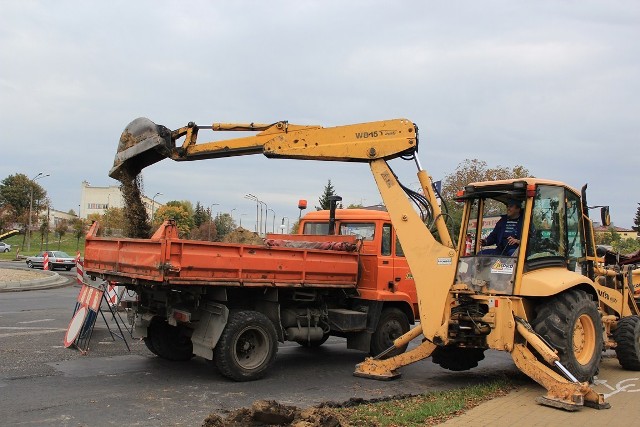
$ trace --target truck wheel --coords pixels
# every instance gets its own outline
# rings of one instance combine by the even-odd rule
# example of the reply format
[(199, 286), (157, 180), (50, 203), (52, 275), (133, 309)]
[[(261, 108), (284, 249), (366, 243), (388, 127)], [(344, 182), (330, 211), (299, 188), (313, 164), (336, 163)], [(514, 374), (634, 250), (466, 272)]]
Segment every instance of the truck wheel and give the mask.
[(570, 290), (551, 298), (540, 306), (532, 323), (535, 331), (539, 334), (558, 351), (561, 363), (581, 382), (590, 381), (598, 371), (603, 349), (603, 329), (602, 320), (591, 295), (581, 290)]
[(453, 371), (462, 371), (469, 370), (478, 366), (478, 362), (484, 359), (484, 349), (480, 348), (439, 347), (437, 347), (432, 354), (431, 357), (432, 362), (438, 364), (443, 368)]
[[(376, 329), (371, 337), (370, 350), (370, 354), (374, 356), (378, 355), (392, 346), (395, 339), (409, 331), (409, 322), (405, 314), (398, 308), (391, 307), (383, 309)], [(406, 350), (408, 344), (400, 348), (396, 349), (385, 355), (386, 358), (401, 354)]]
[(276, 331), (274, 325), (264, 314), (255, 311), (233, 310), (229, 314), (227, 324), (214, 350), (214, 360), (219, 371), (225, 376), (237, 381), (249, 381), (258, 379), (264, 376), (269, 368), (274, 363), (278, 348)]
[(616, 328), (613, 332), (613, 337), (617, 345), (615, 349), (618, 360), (620, 364), (624, 369), (637, 371), (640, 370), (640, 317), (636, 316), (629, 316), (619, 320)]
[(166, 321), (162, 320), (159, 321), (153, 320), (148, 329), (148, 336), (145, 340), (146, 347), (155, 354), (164, 359), (175, 361), (183, 361), (190, 360), (193, 356), (193, 346), (190, 338), (184, 334), (180, 327), (176, 327), (169, 325)]

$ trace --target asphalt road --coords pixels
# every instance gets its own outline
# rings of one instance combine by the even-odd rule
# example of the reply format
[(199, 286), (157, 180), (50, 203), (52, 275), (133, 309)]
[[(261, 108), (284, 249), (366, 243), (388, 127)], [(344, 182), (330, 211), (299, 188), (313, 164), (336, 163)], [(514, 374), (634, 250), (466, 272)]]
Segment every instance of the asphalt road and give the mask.
[(508, 353), (490, 351), (477, 369), (458, 373), (446, 371), (429, 361), (423, 361), (402, 369), (402, 378), (389, 382), (381, 382), (351, 376), (355, 365), (363, 360), (366, 354), (346, 349), (345, 340), (333, 338), (317, 349), (305, 349), (294, 343), (287, 343), (280, 346), (276, 365), (265, 379), (248, 383), (236, 383), (221, 376), (210, 362), (199, 358), (186, 362), (170, 362), (158, 358), (148, 351), (143, 342), (129, 338), (130, 353), (120, 339), (113, 340), (103, 319), (99, 317), (86, 356), (76, 350), (63, 348), (63, 337), (71, 317), (79, 287), (72, 285), (63, 288), (35, 291), (0, 293), (0, 404), (1, 424), (25, 426), (58, 425), (64, 426), (123, 425), (141, 426), (180, 425), (197, 426), (212, 412), (220, 413), (246, 406), (259, 399), (274, 399), (285, 404), (307, 407), (328, 401), (343, 402), (353, 398), (371, 399), (402, 394), (414, 394), (483, 382), (497, 375), (524, 376), (515, 368)]

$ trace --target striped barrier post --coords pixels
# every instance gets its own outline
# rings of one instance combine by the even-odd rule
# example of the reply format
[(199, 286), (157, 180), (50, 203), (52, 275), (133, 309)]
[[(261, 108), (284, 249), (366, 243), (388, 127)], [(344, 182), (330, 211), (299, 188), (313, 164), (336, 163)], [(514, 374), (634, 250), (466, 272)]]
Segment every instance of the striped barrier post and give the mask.
[(44, 270), (49, 270), (49, 263), (48, 252), (44, 252), (43, 269)]
[(83, 261), (81, 261), (78, 256), (76, 259), (76, 270), (77, 274), (76, 275), (77, 281), (79, 285), (83, 285), (84, 281)]

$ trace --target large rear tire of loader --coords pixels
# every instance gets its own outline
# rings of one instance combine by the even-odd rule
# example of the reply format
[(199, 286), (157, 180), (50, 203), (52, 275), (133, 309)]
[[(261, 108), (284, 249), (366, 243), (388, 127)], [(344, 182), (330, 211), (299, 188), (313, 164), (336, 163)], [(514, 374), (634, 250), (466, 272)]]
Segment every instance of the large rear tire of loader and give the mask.
[(590, 381), (598, 371), (603, 349), (603, 324), (596, 305), (591, 295), (583, 291), (574, 289), (560, 294), (550, 299), (539, 307), (535, 318), (532, 323), (533, 329), (558, 351), (561, 363), (581, 382)]
[(249, 381), (262, 378), (275, 361), (278, 347), (276, 330), (272, 322), (263, 314), (255, 311), (239, 310), (232, 310), (229, 314), (227, 323), (214, 350), (214, 361), (221, 374), (236, 381)]
[(437, 347), (433, 352), (431, 356), (432, 362), (438, 364), (443, 368), (453, 371), (462, 371), (469, 370), (478, 366), (478, 362), (485, 358), (484, 353), (485, 350), (481, 348), (466, 348), (454, 347)]
[(613, 333), (613, 337), (617, 345), (615, 349), (618, 360), (620, 364), (624, 369), (637, 371), (640, 370), (640, 317), (636, 316), (629, 316), (619, 320)]
[[(370, 346), (370, 355), (376, 356), (391, 347), (396, 339), (409, 331), (410, 326), (407, 317), (402, 310), (392, 307), (382, 309), (382, 312), (376, 329), (371, 337)], [(383, 358), (387, 358), (404, 353), (408, 344), (386, 354)]]
[(170, 326), (165, 320), (158, 320), (154, 319), (149, 326), (148, 331), (148, 335), (145, 339), (145, 344), (150, 351), (162, 358), (173, 361), (185, 361), (190, 360), (193, 356), (193, 346), (190, 337), (185, 334), (181, 327)]

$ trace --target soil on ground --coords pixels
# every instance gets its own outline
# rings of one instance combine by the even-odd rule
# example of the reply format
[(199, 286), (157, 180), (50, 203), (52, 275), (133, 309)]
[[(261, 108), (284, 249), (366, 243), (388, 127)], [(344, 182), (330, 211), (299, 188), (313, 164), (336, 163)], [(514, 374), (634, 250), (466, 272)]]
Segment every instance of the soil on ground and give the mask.
[(279, 426), (302, 427), (345, 427), (350, 426), (343, 417), (330, 408), (324, 407), (319, 407), (300, 409), (294, 406), (283, 405), (275, 401), (260, 400), (253, 403), (251, 408), (241, 408), (230, 413), (225, 417), (215, 414), (211, 414), (204, 420), (203, 427), (256, 427)]

